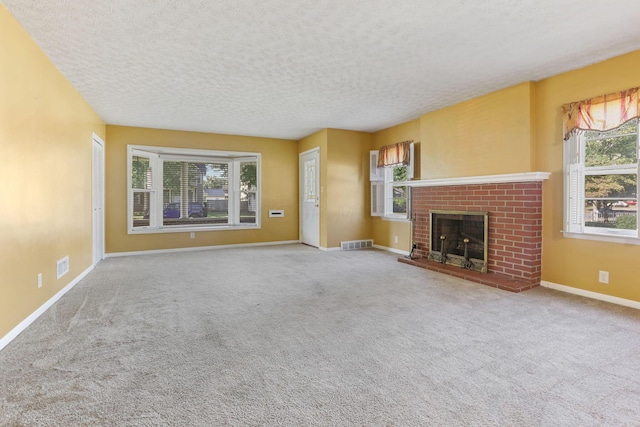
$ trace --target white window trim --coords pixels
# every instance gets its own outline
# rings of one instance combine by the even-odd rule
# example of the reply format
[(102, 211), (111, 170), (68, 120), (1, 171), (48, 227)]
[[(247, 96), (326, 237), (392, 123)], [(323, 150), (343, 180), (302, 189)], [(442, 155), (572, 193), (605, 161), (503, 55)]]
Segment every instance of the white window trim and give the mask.
[[(151, 234), (206, 231), (261, 229), (261, 187), (262, 183), (261, 172), (261, 153), (208, 150), (132, 145), (127, 145), (127, 226), (128, 234)], [(162, 188), (162, 174), (157, 172), (161, 169), (158, 164), (164, 160), (169, 160), (203, 162), (222, 162), (229, 163), (229, 169), (228, 174), (236, 183), (240, 183), (240, 172), (239, 163), (243, 161), (256, 161), (257, 186), (256, 191), (256, 222), (249, 224), (242, 223), (209, 225), (205, 224), (199, 224), (163, 227), (158, 216), (163, 207), (162, 193), (158, 190)], [(152, 189), (132, 189), (132, 160), (134, 156), (149, 158), (152, 177)], [(149, 192), (151, 196), (150, 205), (156, 207), (149, 212), (150, 226), (133, 227), (133, 193)], [(239, 217), (239, 206), (234, 202), (239, 201), (240, 193), (239, 189), (228, 189), (229, 197), (229, 218)]]
[[(393, 167), (385, 167), (384, 170), (385, 174), (384, 187), (384, 212), (383, 219), (394, 221), (408, 221), (409, 206), (410, 202), (409, 193), (409, 188), (404, 181), (402, 182), (397, 182), (393, 181)], [(393, 188), (398, 186), (404, 186), (407, 191), (407, 213), (400, 213), (402, 214), (393, 213)], [(412, 173), (412, 166), (410, 163), (407, 175), (409, 179), (411, 179)]]
[(640, 239), (635, 237), (623, 236), (614, 236), (610, 234), (605, 234), (599, 233), (595, 231), (586, 231), (582, 233), (574, 233), (563, 230), (563, 237), (568, 238), (599, 241), (605, 242), (625, 244), (640, 245)]
[(384, 191), (385, 185), (384, 181), (371, 181), (371, 216), (384, 217)]
[[(393, 182), (393, 167), (377, 168), (379, 154), (379, 150), (370, 150), (370, 170), (371, 192), (371, 216), (381, 217), (383, 220), (394, 221), (409, 222), (410, 208), (410, 189), (406, 182)], [(393, 214), (393, 199), (392, 194), (394, 186), (405, 186), (407, 189), (407, 214)], [(408, 166), (407, 177), (409, 181), (414, 177), (414, 143), (410, 143), (410, 163)]]
[(370, 181), (374, 182), (375, 181), (384, 181), (384, 168), (378, 168), (379, 150), (371, 150), (370, 153)]
[[(623, 174), (627, 173), (636, 174), (640, 182), (640, 160), (637, 164), (593, 167), (585, 167), (584, 163), (585, 147), (585, 140), (583, 132), (574, 132), (567, 141), (564, 141), (564, 153), (563, 163), (564, 167), (563, 218), (564, 224), (563, 237), (569, 238), (600, 241), (615, 243), (640, 245), (640, 225), (636, 230), (608, 229), (584, 225), (584, 204), (585, 198), (584, 177), (590, 175), (613, 174)], [(575, 182), (576, 187), (572, 186), (572, 181)], [(640, 145), (637, 142), (637, 150)], [(572, 157), (576, 157), (575, 162)]]

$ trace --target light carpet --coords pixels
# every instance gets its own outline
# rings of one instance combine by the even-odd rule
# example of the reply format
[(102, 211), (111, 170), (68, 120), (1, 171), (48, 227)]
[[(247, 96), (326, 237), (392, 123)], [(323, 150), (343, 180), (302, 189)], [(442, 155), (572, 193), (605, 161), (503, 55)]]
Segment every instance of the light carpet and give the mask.
[(640, 315), (639, 311), (540, 288), (517, 295), (396, 262), (398, 256), (379, 250), (324, 252), (300, 245), (212, 250), (106, 259), (0, 353), (0, 425), (5, 426), (218, 426), (640, 426)]

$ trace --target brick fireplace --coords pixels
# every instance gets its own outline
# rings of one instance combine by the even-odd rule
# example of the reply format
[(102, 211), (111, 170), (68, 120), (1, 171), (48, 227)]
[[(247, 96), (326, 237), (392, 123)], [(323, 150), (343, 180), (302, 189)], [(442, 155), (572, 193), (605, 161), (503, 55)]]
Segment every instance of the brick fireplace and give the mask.
[[(516, 292), (522, 291), (539, 285), (541, 278), (542, 223), (542, 181), (548, 178), (549, 173), (533, 172), (533, 173), (501, 175), (482, 177), (459, 178), (446, 180), (415, 181), (411, 183), (412, 190), (411, 201), (413, 224), (413, 239), (415, 246), (413, 259), (401, 258), (400, 261), (459, 277), (487, 285)], [(430, 220), (432, 211), (488, 211), (488, 235), (487, 272), (483, 273), (459, 267), (428, 260), (431, 251)]]

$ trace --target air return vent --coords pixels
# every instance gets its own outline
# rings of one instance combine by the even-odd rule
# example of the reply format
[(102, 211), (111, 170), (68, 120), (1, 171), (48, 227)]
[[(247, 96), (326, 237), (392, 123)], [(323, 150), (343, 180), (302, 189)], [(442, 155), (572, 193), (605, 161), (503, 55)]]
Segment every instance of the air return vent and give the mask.
[(69, 256), (66, 256), (58, 261), (57, 262), (57, 278), (59, 279), (63, 276), (69, 272)]
[(373, 241), (371, 240), (357, 240), (355, 241), (351, 241), (341, 242), (340, 249), (343, 250), (354, 250), (359, 249), (372, 248), (373, 246)]

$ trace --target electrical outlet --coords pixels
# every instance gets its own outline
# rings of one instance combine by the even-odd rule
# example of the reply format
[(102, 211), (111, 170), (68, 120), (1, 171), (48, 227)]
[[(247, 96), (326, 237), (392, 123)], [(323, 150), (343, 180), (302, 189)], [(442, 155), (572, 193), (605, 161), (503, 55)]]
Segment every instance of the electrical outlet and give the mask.
[(39, 273), (37, 276), (37, 284), (38, 288), (41, 288), (42, 286), (42, 273)]
[(190, 232), (190, 238), (193, 239), (195, 238), (195, 232)]
[(394, 237), (394, 243), (398, 243), (399, 239), (397, 235), (395, 236)]
[(600, 270), (599, 273), (599, 282), (604, 284), (608, 284), (609, 282), (609, 272)]

